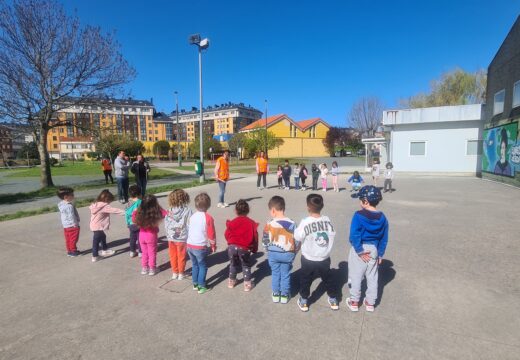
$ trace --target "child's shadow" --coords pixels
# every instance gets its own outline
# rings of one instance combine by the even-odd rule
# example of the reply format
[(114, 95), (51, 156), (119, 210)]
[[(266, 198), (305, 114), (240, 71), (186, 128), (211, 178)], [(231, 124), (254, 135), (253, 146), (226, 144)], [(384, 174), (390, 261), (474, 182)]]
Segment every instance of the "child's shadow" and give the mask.
[[(227, 262), (229, 260), (227, 251), (227, 247), (226, 249), (208, 256), (206, 262), (208, 268), (217, 265)], [(208, 287), (214, 287), (223, 281), (228, 277), (229, 271), (229, 266), (226, 266), (218, 272), (206, 280)]]
[(252, 274), (252, 278), (254, 279), (255, 285), (259, 284), (263, 279), (271, 274), (270, 268), (267, 257), (263, 260), (264, 261), (259, 262), (260, 257), (261, 257), (265, 254), (262, 252), (258, 252), (255, 254), (253, 254), (253, 261), (255, 266), (256, 264), (256, 269)]
[(378, 299), (376, 302), (376, 306), (380, 303), (383, 296), (384, 287), (389, 283), (395, 278), (396, 272), (393, 268), (393, 262), (384, 258), (382, 262), (379, 266), (379, 279), (378, 290)]

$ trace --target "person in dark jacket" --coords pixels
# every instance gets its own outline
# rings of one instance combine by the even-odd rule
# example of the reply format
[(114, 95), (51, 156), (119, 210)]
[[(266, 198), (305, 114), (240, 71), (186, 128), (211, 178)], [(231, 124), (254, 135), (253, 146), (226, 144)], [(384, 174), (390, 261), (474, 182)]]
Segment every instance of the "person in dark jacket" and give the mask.
[(290, 188), (290, 178), (292, 173), (292, 169), (290, 165), (288, 160), (285, 160), (285, 163), (283, 167), (282, 168), (282, 177), (284, 181), (284, 188), (285, 190), (289, 190)]
[(319, 177), (321, 173), (320, 169), (318, 168), (316, 164), (312, 164), (311, 173), (312, 171), (312, 190), (317, 190), (317, 185)]
[(150, 170), (149, 164), (144, 159), (143, 155), (138, 155), (136, 161), (132, 164), (131, 171), (135, 176), (136, 184), (140, 187), (141, 191), (141, 195), (144, 196), (146, 191), (146, 187), (148, 178), (148, 174)]

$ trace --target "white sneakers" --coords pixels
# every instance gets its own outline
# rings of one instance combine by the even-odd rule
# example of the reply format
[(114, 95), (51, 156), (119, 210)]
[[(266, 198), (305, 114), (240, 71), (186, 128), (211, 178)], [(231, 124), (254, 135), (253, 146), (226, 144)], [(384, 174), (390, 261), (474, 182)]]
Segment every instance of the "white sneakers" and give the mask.
[(178, 276), (178, 274), (174, 272), (173, 274), (172, 272), (172, 277), (171, 278), (172, 280), (176, 280)]
[(174, 280), (183, 280), (184, 278), (184, 274), (182, 273), (173, 273), (171, 279)]
[(225, 203), (218, 203), (217, 206), (219, 208), (224, 208), (229, 207), (229, 204), (228, 204), (224, 202)]
[(115, 251), (113, 250), (101, 250), (100, 253), (101, 256), (111, 256), (115, 254)]

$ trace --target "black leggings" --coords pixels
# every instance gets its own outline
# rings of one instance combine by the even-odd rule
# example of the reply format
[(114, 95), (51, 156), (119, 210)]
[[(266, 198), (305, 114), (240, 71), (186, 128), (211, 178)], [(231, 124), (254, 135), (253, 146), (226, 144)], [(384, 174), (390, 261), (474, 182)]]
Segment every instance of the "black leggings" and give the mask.
[(106, 234), (102, 230), (98, 231), (93, 231), (92, 257), (96, 257), (98, 256), (99, 248), (100, 243), (101, 245), (102, 250), (106, 250), (108, 249), (106, 241)]
[(250, 251), (241, 248), (233, 245), (228, 246), (228, 256), (230, 260), (230, 264), (229, 279), (235, 280), (240, 267), (242, 267), (243, 276), (245, 281), (250, 281), (252, 277), (251, 274), (251, 255)]

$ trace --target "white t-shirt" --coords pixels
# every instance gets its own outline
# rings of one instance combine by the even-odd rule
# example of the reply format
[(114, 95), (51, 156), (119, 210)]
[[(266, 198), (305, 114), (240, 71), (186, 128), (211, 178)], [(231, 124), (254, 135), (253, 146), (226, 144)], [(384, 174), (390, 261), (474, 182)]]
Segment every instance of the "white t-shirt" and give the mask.
[(294, 236), (295, 240), (302, 242), (301, 250), (304, 257), (311, 261), (321, 261), (326, 259), (330, 256), (336, 232), (328, 216), (323, 216), (317, 217), (308, 216), (301, 221), (295, 231)]

